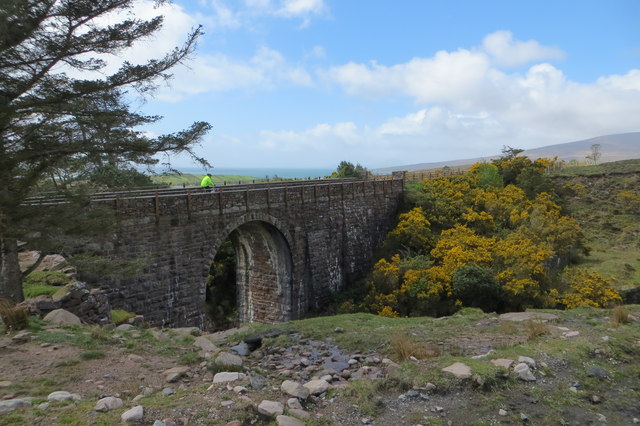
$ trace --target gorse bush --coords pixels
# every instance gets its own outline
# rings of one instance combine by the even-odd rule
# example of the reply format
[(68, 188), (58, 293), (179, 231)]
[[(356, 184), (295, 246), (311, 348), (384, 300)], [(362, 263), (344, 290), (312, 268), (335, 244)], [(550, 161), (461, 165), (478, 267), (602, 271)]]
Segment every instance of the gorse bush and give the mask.
[[(517, 157), (518, 150), (509, 149), (506, 156), (489, 164), (476, 164), (464, 175), (425, 179), (421, 185), (407, 186), (407, 212), (400, 214), (397, 226), (388, 234), (383, 251), (386, 255), (374, 265), (367, 281), (367, 296), (363, 297), (365, 310), (387, 317), (449, 314), (463, 306), (477, 307), (487, 311), (521, 310), (528, 307), (585, 306), (607, 306), (620, 299), (606, 279), (592, 275), (576, 278), (561, 275), (562, 269), (588, 253), (583, 232), (576, 220), (563, 214), (546, 172), (554, 166), (554, 160), (540, 159), (532, 161), (525, 157)], [(356, 305), (351, 304), (345, 308), (353, 309)]]

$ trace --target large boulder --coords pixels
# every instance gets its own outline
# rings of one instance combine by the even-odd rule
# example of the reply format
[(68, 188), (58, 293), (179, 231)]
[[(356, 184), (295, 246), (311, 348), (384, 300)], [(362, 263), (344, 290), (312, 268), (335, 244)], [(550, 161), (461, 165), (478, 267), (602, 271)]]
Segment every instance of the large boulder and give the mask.
[(45, 316), (43, 319), (53, 325), (61, 326), (72, 325), (81, 325), (82, 323), (79, 317), (70, 312), (63, 309), (57, 309), (52, 311)]

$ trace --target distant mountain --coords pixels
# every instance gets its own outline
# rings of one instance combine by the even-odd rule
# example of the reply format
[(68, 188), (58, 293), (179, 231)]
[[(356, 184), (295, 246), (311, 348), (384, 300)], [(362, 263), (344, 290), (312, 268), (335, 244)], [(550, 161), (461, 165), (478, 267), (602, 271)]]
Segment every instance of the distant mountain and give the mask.
[[(627, 159), (640, 158), (640, 132), (629, 133), (601, 136), (584, 140), (541, 147), (524, 151), (521, 155), (525, 155), (532, 159), (558, 157), (559, 160), (563, 160), (568, 162), (572, 160), (585, 161), (587, 155), (591, 154), (592, 145), (599, 144), (601, 153), (600, 162), (609, 162)], [(457, 167), (490, 160), (500, 157), (499, 153), (495, 156), (437, 162), (388, 167), (372, 170), (376, 173), (387, 173), (405, 170), (409, 171), (441, 168), (446, 166), (451, 167)]]

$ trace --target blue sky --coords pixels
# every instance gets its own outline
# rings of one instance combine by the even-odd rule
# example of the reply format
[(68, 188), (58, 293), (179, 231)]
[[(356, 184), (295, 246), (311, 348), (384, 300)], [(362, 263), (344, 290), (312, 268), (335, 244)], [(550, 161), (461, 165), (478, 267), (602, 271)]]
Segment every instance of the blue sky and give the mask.
[[(122, 54), (131, 61), (157, 56), (180, 43), (189, 29), (201, 23), (206, 31), (189, 63), (175, 70), (173, 80), (139, 107), (144, 113), (163, 115), (163, 121), (148, 130), (157, 134), (181, 130), (197, 119), (210, 122), (214, 128), (196, 151), (217, 167), (335, 167), (343, 159), (372, 168), (497, 155), (505, 145), (526, 149), (609, 134), (640, 131), (640, 2), (636, 0), (525, 1), (335, 0), (178, 0), (154, 10), (150, 1), (140, 0), (133, 12), (141, 17), (165, 14), (165, 26), (158, 36)], [(174, 166), (192, 166), (186, 158), (175, 158)]]

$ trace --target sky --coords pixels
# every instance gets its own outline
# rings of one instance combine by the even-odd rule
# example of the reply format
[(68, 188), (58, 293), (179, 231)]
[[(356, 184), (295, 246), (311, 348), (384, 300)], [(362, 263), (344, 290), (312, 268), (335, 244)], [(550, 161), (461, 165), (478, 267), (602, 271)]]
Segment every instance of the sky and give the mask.
[[(143, 113), (161, 115), (165, 119), (147, 130), (153, 134), (171, 133), (185, 128), (195, 121), (207, 121), (214, 127), (195, 151), (216, 167), (243, 167), (334, 168), (343, 160), (373, 168), (499, 155), (504, 146), (527, 149), (610, 134), (640, 131), (640, 1), (634, 0), (468, 0), (178, 0), (154, 9), (152, 1), (138, 0), (132, 11), (138, 18), (165, 15), (162, 32), (121, 54), (132, 62), (158, 57), (184, 41), (189, 30), (201, 24), (205, 32), (189, 61), (173, 70), (173, 80), (160, 86), (152, 98), (132, 104)], [(173, 166), (195, 166), (187, 157), (173, 158)]]

